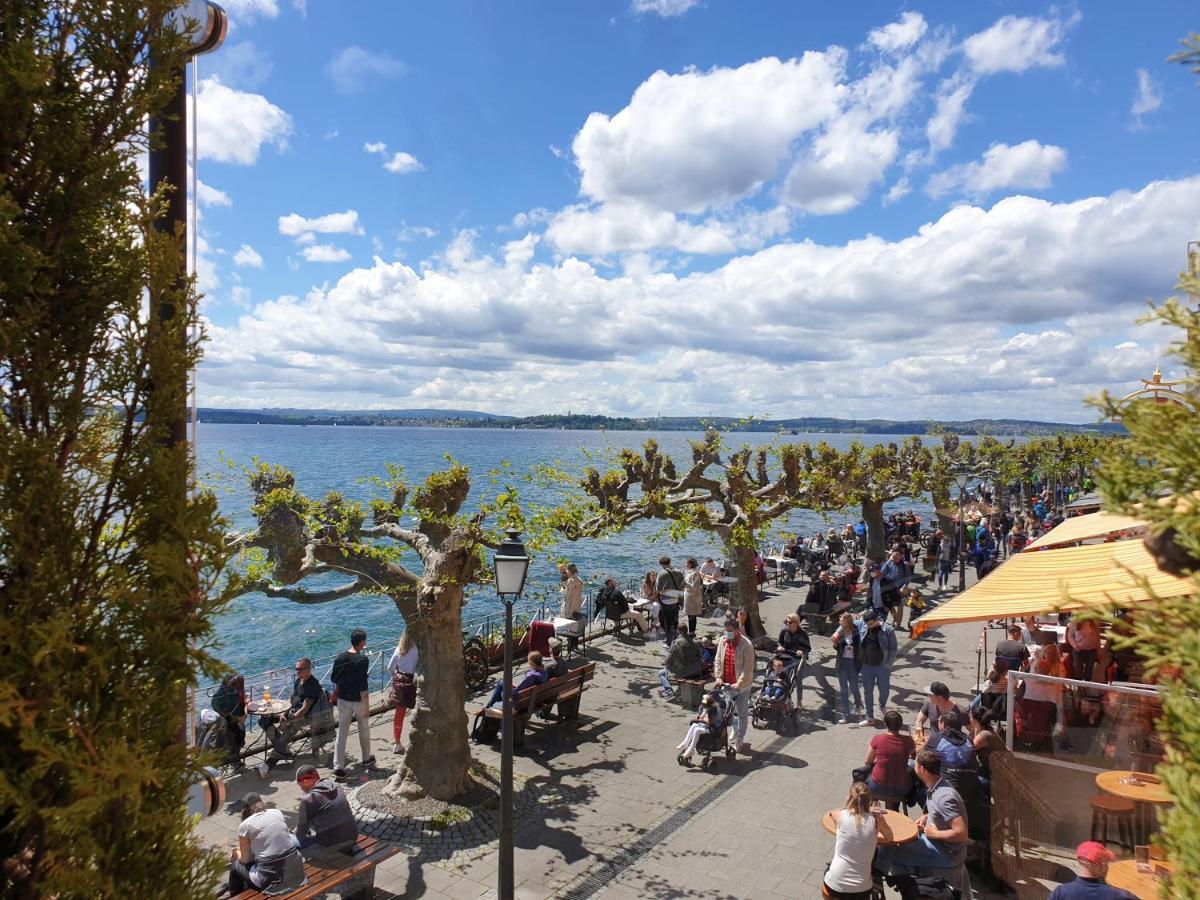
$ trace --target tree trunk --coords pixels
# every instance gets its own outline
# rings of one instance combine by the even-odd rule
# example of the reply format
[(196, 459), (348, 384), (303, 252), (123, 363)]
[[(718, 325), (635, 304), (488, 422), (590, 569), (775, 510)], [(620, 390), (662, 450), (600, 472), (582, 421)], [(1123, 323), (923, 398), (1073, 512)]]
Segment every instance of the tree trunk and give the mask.
[(862, 516), (867, 528), (867, 543), (866, 556), (871, 560), (881, 565), (887, 552), (883, 510), (883, 501), (871, 499), (862, 501), (861, 508)]
[(418, 798), (426, 796), (441, 800), (450, 800), (465, 793), (472, 785), (470, 773), (471, 760), (465, 704), (465, 689), (461, 623), (463, 588), (457, 583), (437, 583), (447, 566), (434, 564), (426, 569), (418, 614), (406, 617), (406, 625), (419, 650), (419, 670), (417, 704), (405, 723), (411, 723), (410, 742), (401, 767), (389, 780), (383, 792), (392, 797)]
[(758, 587), (755, 569), (755, 548), (733, 547), (726, 543), (726, 553), (737, 560), (737, 587), (741, 608), (745, 609), (749, 620), (756, 635), (764, 635), (765, 631), (760, 614), (758, 602)]
[(931, 498), (936, 511), (937, 526), (947, 535), (951, 535), (954, 527), (954, 517), (950, 512), (954, 507), (954, 502), (948, 485), (943, 483), (935, 483), (931, 490)]

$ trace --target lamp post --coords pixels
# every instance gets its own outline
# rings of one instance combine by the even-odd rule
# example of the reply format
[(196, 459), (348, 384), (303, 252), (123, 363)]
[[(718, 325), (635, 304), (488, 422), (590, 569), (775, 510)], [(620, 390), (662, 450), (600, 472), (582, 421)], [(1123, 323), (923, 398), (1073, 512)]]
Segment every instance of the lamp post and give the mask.
[(494, 558), (494, 568), (497, 591), (505, 607), (504, 650), (503, 654), (501, 792), (500, 802), (501, 816), (499, 840), (498, 892), (499, 900), (512, 900), (514, 893), (513, 793), (512, 650), (512, 608), (515, 600), (523, 590), (530, 561), (517, 529), (509, 529), (507, 538), (496, 551)]
[(955, 474), (955, 481), (959, 489), (958, 541), (959, 561), (959, 580), (958, 590), (961, 594), (965, 589), (966, 530), (965, 525), (965, 491), (972, 477), (970, 472), (960, 471)]

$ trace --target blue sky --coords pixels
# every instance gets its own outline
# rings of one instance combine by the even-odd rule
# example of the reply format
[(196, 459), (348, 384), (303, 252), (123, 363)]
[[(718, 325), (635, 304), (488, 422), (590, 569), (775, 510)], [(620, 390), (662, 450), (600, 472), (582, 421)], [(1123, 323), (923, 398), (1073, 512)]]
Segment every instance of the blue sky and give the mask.
[(233, 27), (224, 47), (200, 61), (201, 280), (212, 341), (200, 377), (201, 403), (220, 406), (455, 407), (514, 413), (565, 411), (936, 417), (979, 415), (1088, 420), (1082, 396), (1150, 374), (1169, 335), (1132, 325), (1148, 298), (1166, 296), (1200, 227), (1196, 76), (1164, 59), (1200, 21), (1184, 2), (1145, 5), (1008, 3), (828, 4), (655, 0), (573, 3), (417, 3), (230, 0)]

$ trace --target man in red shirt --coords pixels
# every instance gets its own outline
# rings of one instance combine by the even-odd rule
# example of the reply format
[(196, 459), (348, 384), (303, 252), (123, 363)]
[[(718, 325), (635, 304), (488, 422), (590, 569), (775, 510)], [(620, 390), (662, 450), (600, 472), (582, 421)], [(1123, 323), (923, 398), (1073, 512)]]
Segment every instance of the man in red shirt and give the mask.
[(736, 705), (737, 725), (735, 746), (740, 750), (744, 743), (748, 722), (748, 702), (754, 679), (755, 657), (753, 644), (740, 630), (739, 624), (735, 618), (727, 618), (724, 625), (724, 632), (717, 644), (713, 670), (716, 680), (715, 689), (719, 691), (726, 684), (734, 693), (733, 698)]

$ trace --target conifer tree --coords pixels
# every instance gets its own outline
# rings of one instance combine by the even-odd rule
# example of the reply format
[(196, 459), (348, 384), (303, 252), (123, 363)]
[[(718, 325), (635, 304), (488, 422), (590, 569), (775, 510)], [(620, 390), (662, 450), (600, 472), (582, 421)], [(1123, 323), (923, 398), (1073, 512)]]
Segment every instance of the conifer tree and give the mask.
[[(138, 162), (148, 148), (147, 121), (174, 89), (170, 73), (181, 70), (183, 37), (158, 34), (167, 4), (110, 0), (100, 3), (0, 0), (0, 649), (0, 895), (17, 898), (182, 898), (210, 896), (218, 862), (193, 843), (185, 801), (198, 761), (182, 739), (185, 689), (200, 673), (215, 678), (210, 619), (224, 597), (214, 586), (223, 562), (223, 538), (212, 496), (187, 497), (188, 448), (172, 445), (163, 423), (185, 407), (186, 372), (198, 354), (186, 337), (197, 316), (192, 285), (176, 281), (185, 254), (181, 237), (155, 231), (163, 197), (144, 195)], [(179, 311), (165, 326), (151, 325), (147, 294)], [(149, 67), (151, 54), (166, 65)]]

